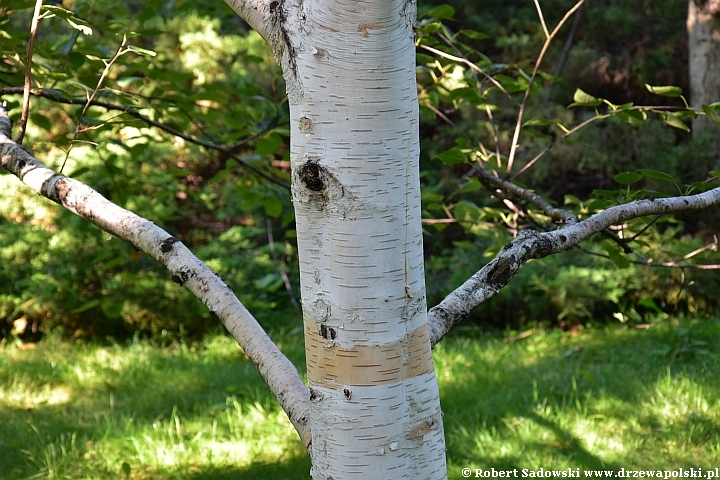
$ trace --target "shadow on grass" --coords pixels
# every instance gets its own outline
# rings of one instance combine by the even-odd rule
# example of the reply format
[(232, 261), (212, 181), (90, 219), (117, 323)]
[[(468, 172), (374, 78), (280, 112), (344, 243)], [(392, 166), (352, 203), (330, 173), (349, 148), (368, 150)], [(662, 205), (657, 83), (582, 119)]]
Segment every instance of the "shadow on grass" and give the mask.
[[(68, 346), (54, 338), (34, 350), (0, 352), (0, 479), (19, 479), (38, 474), (76, 478), (118, 478), (118, 469), (127, 456), (129, 464), (139, 464), (140, 471), (133, 470), (133, 478), (309, 478), (309, 460), (288, 421), (282, 422), (283, 412), (254, 367), (229, 339), (213, 340), (221, 344), (205, 346), (196, 350), (178, 346), (162, 349), (141, 344), (124, 347), (99, 348), (90, 345)], [(174, 457), (169, 464), (193, 465), (186, 457), (195, 456), (199, 473), (174, 471), (143, 476), (146, 469), (167, 461), (162, 455)], [(304, 363), (302, 347), (291, 343), (285, 351), (296, 364)], [(220, 448), (221, 461), (216, 461), (206, 468), (205, 460), (211, 448)], [(151, 458), (150, 465), (142, 465), (142, 458)], [(247, 458), (253, 458), (252, 466), (244, 467)]]
[(256, 463), (246, 468), (237, 469), (229, 468), (205, 469), (200, 473), (192, 473), (188, 474), (183, 477), (189, 480), (286, 480), (299, 480), (310, 479), (310, 461), (308, 456), (302, 457), (295, 457), (287, 461), (276, 463)]
[(613, 329), (597, 330), (573, 336), (560, 332), (519, 340), (513, 345), (497, 341), (474, 340), (455, 336), (442, 346), (438, 366), (450, 465), (476, 468), (519, 469), (534, 460), (554, 462), (588, 470), (616, 470), (620, 468), (699, 467), (699, 462), (716, 460), (720, 443), (720, 385), (716, 380), (720, 374), (720, 320), (658, 325), (646, 331)]

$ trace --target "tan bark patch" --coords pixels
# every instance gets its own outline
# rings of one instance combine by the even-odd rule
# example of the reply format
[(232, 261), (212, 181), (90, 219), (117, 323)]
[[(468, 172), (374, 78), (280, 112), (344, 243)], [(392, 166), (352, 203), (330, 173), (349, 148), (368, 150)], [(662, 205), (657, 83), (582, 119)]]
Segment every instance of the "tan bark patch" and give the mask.
[[(368, 386), (395, 383), (403, 380), (432, 372), (433, 368), (431, 348), (426, 324), (407, 334), (403, 339), (383, 345), (357, 345), (349, 349), (342, 348), (335, 340), (337, 336), (342, 336), (342, 330), (332, 329), (306, 318), (305, 323), (306, 353), (309, 384), (329, 388), (339, 388), (343, 386)], [(332, 330), (333, 334), (327, 334)]]

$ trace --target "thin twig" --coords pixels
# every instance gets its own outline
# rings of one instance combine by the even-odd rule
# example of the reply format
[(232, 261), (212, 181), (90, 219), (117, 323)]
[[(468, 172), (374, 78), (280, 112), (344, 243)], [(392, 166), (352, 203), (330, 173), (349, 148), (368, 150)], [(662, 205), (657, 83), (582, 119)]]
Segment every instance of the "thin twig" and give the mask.
[[(581, 18), (580, 11), (578, 11), (573, 21), (570, 32), (564, 46), (555, 69), (554, 74), (555, 77), (559, 77), (562, 72), (570, 51), (574, 38), (577, 29)], [(549, 100), (555, 84), (554, 82), (549, 85), (544, 101), (546, 104)]]
[(287, 274), (280, 264), (275, 249), (272, 228), (272, 222), (270, 218), (266, 219), (266, 226), (268, 241), (274, 265), (276, 269), (283, 279), (284, 285), (293, 306), (296, 312), (296, 314), (301, 315), (301, 309), (293, 293), (291, 282)]
[(556, 221), (561, 221), (569, 225), (575, 224), (579, 221), (576, 216), (567, 210), (554, 207), (540, 195), (530, 190), (526, 189), (514, 184), (509, 181), (498, 178), (492, 175), (478, 161), (477, 173), (481, 182), (493, 189), (497, 189), (529, 202), (540, 208), (547, 216)]
[(641, 235), (660, 218), (661, 218), (661, 215), (657, 215), (649, 222), (639, 231), (634, 235), (626, 240), (624, 241), (628, 242), (631, 242), (635, 240)]
[(424, 45), (420, 45), (420, 48), (424, 49), (444, 58), (465, 64), (473, 70), (481, 74), (500, 90), (510, 98), (512, 98), (508, 92), (504, 88), (500, 83), (487, 73), (476, 65), (470, 61), (464, 58), (451, 55), (431, 47)]
[[(197, 145), (229, 154), (235, 160), (243, 167), (251, 171), (265, 179), (286, 189), (290, 189), (290, 185), (263, 172), (250, 164), (240, 157), (234, 154), (237, 150), (246, 144), (264, 134), (268, 130), (264, 130), (255, 133), (249, 136), (229, 147), (225, 147), (219, 144), (198, 139), (143, 115), (131, 107), (98, 101), (93, 101), (91, 106), (98, 106), (109, 110), (120, 111), (159, 129)], [(31, 95), (42, 97), (59, 103), (66, 104), (83, 105), (88, 101), (85, 99), (68, 99), (54, 95), (44, 90), (35, 90)], [(0, 95), (7, 94), (15, 94), (22, 93), (22, 87), (9, 87), (0, 89)]]
[[(118, 58), (126, 52), (125, 47), (127, 44), (127, 39), (126, 35), (123, 35), (123, 39), (116, 52), (109, 62), (106, 65), (94, 89), (91, 93), (84, 105), (78, 119), (73, 137), (73, 141), (77, 140), (78, 135), (84, 131), (82, 128), (83, 123), (83, 119), (88, 109), (94, 101), (101, 87), (104, 80), (109, 73), (111, 68)], [(62, 173), (72, 149), (73, 143), (71, 143), (67, 151), (64, 159), (58, 173)]]
[(508, 157), (507, 174), (511, 173), (518, 146), (518, 141), (523, 119), (525, 108), (534, 82), (545, 55), (552, 41), (561, 28), (570, 17), (584, 2), (584, 0), (579, 0), (565, 15), (558, 24), (550, 35), (546, 39), (536, 62), (526, 90), (521, 103), (511, 145), (511, 149)]
[(538, 1), (539, 0), (534, 0), (534, 3), (536, 7), (541, 24), (542, 27), (545, 34), (546, 40), (550, 36), (546, 23), (544, 19), (543, 13)]
[(27, 49), (26, 68), (24, 82), (23, 97), (22, 112), (18, 130), (18, 135), (16, 141), (18, 144), (22, 144), (26, 130), (29, 113), (29, 109), (31, 82), (33, 50), (39, 22), (40, 12), (44, 0), (37, 0), (36, 3), (31, 24), (30, 37), (28, 43)]
[(502, 167), (501, 166), (501, 157), (499, 141), (499, 137), (495, 122), (494, 121), (491, 110), (489, 106), (486, 101), (485, 106), (486, 112), (490, 121), (493, 132), (493, 137), (495, 145), (496, 160), (498, 168)]
[[(652, 262), (628, 259), (628, 262), (632, 264), (656, 268), (676, 268), (683, 269), (688, 268), (700, 270), (720, 270), (720, 264), (695, 264), (679, 263), (679, 261), (661, 262)], [(608, 259), (612, 258), (606, 253), (596, 251), (579, 245), (575, 247), (587, 254)]]

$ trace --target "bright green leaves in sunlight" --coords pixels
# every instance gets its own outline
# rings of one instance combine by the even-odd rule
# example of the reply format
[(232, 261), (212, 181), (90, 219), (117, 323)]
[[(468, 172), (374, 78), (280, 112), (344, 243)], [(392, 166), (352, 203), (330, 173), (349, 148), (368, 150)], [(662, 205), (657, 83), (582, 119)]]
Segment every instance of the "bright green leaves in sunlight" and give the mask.
[[(252, 280), (287, 271), (296, 285), (296, 251), (285, 235), (294, 220), (289, 194), (288, 114), (282, 80), (269, 48), (257, 33), (237, 29), (238, 16), (228, 6), (154, 0), (139, 2), (81, 0), (43, 7), (35, 47), (27, 144), (36, 156), (57, 169), (66, 162), (63, 172), (88, 184), (113, 201), (168, 229), (215, 269), (239, 295), (261, 320), (276, 319), (289, 294), (282, 289), (254, 291)], [(64, 326), (69, 334), (100, 335), (137, 331), (151, 334), (165, 330), (203, 331), (217, 323), (191, 294), (176, 286), (157, 263), (117, 240), (109, 240), (96, 227), (57, 208), (36, 206), (31, 193), (10, 188), (0, 175), (0, 253), (13, 261), (0, 263), (0, 317), (0, 329), (5, 318), (26, 317), (47, 327)], [(0, 1), (0, 90), (13, 87), (13, 93), (2, 92), (13, 119), (20, 118), (22, 93), (15, 93), (24, 83), (26, 45), (34, 1)], [(276, 261), (268, 246), (268, 228), (274, 229)], [(286, 318), (295, 318), (291, 305)]]
[(644, 84), (648, 91), (654, 94), (667, 97), (682, 97), (682, 88), (675, 86), (652, 86), (648, 84)]
[(717, 102), (709, 105), (703, 105), (702, 108), (704, 113), (712, 120), (716, 123), (720, 125), (720, 116), (715, 111), (720, 109), (720, 102)]
[(589, 94), (578, 88), (575, 92), (573, 96), (573, 103), (568, 106), (572, 107), (597, 107), (604, 103), (602, 99), (595, 97)]
[(89, 23), (85, 20), (77, 16), (74, 12), (58, 6), (50, 5), (43, 5), (40, 10), (44, 12), (41, 18), (51, 18), (52, 16), (56, 16), (65, 19), (71, 27), (79, 31), (85, 35), (92, 35), (93, 31)]

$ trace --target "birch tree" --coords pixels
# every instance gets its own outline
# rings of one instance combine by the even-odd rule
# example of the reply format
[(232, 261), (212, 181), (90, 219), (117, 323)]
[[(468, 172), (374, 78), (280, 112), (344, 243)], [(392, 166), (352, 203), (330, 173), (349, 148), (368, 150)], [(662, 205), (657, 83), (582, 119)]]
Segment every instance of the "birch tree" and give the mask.
[[(442, 415), (431, 349), (473, 309), (508, 284), (523, 263), (571, 248), (602, 230), (640, 216), (699, 210), (720, 203), (720, 188), (672, 198), (651, 198), (618, 205), (584, 218), (552, 205), (541, 196), (487, 171), (480, 162), (475, 172), (490, 194), (534, 204), (558, 225), (547, 231), (522, 230), (496, 257), (429, 311), (426, 304), (420, 204), (418, 104), (415, 74), (415, 28), (416, 6), (415, 0), (226, 0), (229, 5), (270, 44), (283, 71), (290, 105), (292, 197), (296, 213), (307, 368), (307, 385), (225, 283), (174, 237), (151, 222), (109, 202), (90, 187), (50, 169), (12, 139), (10, 119), (5, 108), (0, 108), (0, 163), (28, 187), (136, 247), (166, 266), (175, 281), (190, 289), (226, 327), (258, 369), (290, 419), (311, 456), (313, 479), (398, 478), (442, 479), (447, 477)], [(510, 152), (508, 171), (516, 154), (523, 117), (521, 108)], [(551, 30), (542, 22), (549, 43), (561, 26)], [(592, 97), (577, 95), (579, 103), (594, 104)]]

